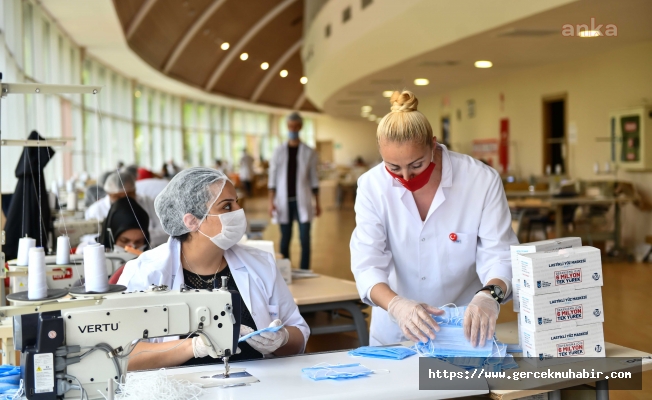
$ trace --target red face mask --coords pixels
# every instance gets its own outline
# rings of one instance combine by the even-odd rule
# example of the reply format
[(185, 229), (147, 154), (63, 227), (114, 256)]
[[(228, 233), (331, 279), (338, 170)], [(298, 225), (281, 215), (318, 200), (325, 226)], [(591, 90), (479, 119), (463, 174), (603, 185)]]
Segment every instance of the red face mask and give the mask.
[(427, 184), (436, 165), (434, 162), (431, 162), (427, 168), (422, 172), (418, 175), (409, 180), (406, 180), (401, 176), (393, 173), (386, 167), (387, 172), (397, 181), (408, 190), (411, 192), (415, 192), (423, 187)]

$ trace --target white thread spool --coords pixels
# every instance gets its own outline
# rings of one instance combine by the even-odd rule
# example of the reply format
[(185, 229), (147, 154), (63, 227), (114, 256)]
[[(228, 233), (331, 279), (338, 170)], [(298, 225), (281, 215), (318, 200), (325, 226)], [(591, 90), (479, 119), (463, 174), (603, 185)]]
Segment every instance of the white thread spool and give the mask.
[(70, 211), (75, 211), (77, 208), (77, 194), (75, 190), (67, 192), (67, 202), (66, 209)]
[(70, 264), (70, 246), (69, 237), (65, 236), (60, 236), (57, 238), (56, 259), (56, 264), (61, 265)]
[(83, 254), (84, 264), (85, 290), (89, 291), (101, 293), (107, 292), (109, 288), (108, 281), (108, 277), (106, 267), (105, 249), (103, 245), (97, 244), (85, 246)]
[(44, 248), (40, 247), (34, 247), (29, 250), (28, 282), (28, 300), (37, 300), (44, 299), (47, 295), (46, 269)]
[(35, 239), (27, 237), (19, 238), (19, 243), (17, 259), (17, 266), (29, 266), (29, 253), (30, 249), (35, 247), (36, 243)]

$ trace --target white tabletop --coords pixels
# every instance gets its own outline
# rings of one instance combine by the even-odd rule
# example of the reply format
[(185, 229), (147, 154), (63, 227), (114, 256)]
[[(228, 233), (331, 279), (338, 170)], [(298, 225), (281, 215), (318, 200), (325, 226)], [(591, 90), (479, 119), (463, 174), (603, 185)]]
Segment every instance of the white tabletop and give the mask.
[[(261, 381), (248, 386), (227, 388), (207, 388), (201, 399), (236, 399), (241, 400), (278, 399), (345, 400), (378, 399), (441, 399), (486, 394), (489, 390), (419, 390), (419, 357), (415, 355), (402, 360), (387, 360), (368, 358), (350, 357), (345, 350), (340, 352), (320, 353), (289, 357), (232, 363), (232, 367), (243, 368)], [(367, 377), (336, 381), (332, 380), (314, 381), (302, 375), (301, 369), (324, 362), (334, 364), (359, 363), (377, 372)], [(208, 371), (223, 372), (222, 365), (177, 368), (165, 370), (169, 375)], [(454, 367), (447, 364), (449, 370)]]

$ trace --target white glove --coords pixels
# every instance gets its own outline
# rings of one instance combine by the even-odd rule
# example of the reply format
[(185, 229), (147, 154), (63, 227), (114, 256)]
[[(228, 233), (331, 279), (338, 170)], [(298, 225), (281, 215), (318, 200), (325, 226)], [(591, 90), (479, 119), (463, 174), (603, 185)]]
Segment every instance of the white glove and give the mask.
[(424, 303), (418, 303), (414, 301), (397, 296), (390, 301), (387, 310), (392, 320), (397, 323), (405, 336), (410, 340), (417, 342), (426, 342), (430, 339), (436, 338), (433, 332), (438, 332), (440, 329), (438, 325), (430, 315), (443, 315), (445, 311)]
[(213, 358), (217, 358), (219, 357), (217, 353), (206, 336), (206, 335), (202, 333), (198, 333), (197, 336), (192, 338), (192, 345), (193, 353), (195, 358), (202, 358), (210, 355)]
[[(270, 354), (286, 344), (289, 339), (289, 333), (285, 327), (275, 332), (263, 332), (248, 339), (246, 341), (250, 346), (259, 352), (264, 355)], [(247, 326), (241, 325), (240, 331), (240, 335), (243, 336), (252, 332), (253, 332), (253, 329)], [(271, 322), (269, 326), (270, 327), (282, 326), (282, 322), (279, 318)]]
[(477, 345), (484, 346), (487, 339), (491, 340), (494, 335), (496, 323), (500, 309), (498, 302), (490, 294), (485, 291), (479, 291), (473, 298), (471, 302), (467, 307), (464, 318), (463, 326), (466, 339), (469, 340), (473, 348)]

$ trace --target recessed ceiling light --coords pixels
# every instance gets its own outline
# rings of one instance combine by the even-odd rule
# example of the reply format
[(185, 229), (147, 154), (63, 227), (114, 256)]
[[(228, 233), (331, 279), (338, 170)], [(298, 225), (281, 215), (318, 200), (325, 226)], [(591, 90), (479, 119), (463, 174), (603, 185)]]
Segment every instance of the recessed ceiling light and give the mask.
[(306, 84), (308, 82), (308, 78), (304, 76), (305, 77), (301, 77), (300, 79), (300, 83), (302, 84)]
[(372, 106), (368, 105), (366, 105), (361, 108), (362, 113), (363, 112), (364, 112), (368, 113), (372, 111)]
[(248, 59), (249, 56), (248, 53), (243, 53), (240, 55), (240, 59), (244, 61)]
[(429, 84), (429, 80), (425, 78), (418, 78), (414, 80), (414, 84), (418, 86), (425, 86)]
[(367, 118), (369, 116), (369, 112), (362, 111), (360, 115), (362, 116), (360, 117)]
[(371, 121), (376, 121), (376, 116), (377, 115), (371, 114), (368, 116), (368, 120)]
[(493, 65), (494, 64), (490, 61), (484, 60), (479, 60), (474, 63), (474, 66), (477, 68), (491, 68)]
[(261, 67), (262, 70), (267, 70), (269, 67), (269, 63), (265, 62), (263, 62), (260, 67)]
[(288, 71), (284, 69), (280, 71), (280, 75), (283, 79), (284, 78), (288, 76)]
[(392, 96), (394, 91), (390, 90), (386, 90), (388, 91), (383, 91), (383, 97), (384, 97), (388, 98)]
[(134, 93), (134, 95), (136, 98), (140, 98), (141, 96), (141, 92), (138, 90), (137, 89)]
[(223, 42), (220, 47), (221, 47), (222, 50), (228, 50), (230, 46), (231, 45), (227, 42)]
[(582, 37), (598, 37), (602, 35), (600, 31), (598, 30), (580, 30), (579, 32), (579, 36)]

